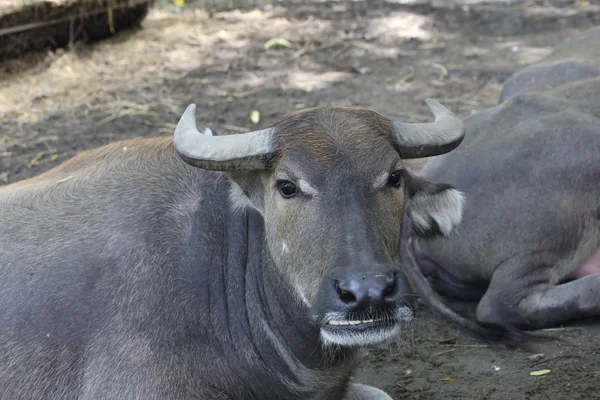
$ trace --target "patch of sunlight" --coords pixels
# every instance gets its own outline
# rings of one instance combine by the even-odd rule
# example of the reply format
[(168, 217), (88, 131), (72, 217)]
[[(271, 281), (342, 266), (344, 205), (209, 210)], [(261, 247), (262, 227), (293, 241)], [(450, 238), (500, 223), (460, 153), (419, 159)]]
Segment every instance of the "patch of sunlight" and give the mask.
[(400, 39), (413, 39), (428, 40), (433, 37), (432, 33), (425, 28), (431, 24), (431, 17), (405, 12), (394, 12), (386, 17), (372, 19), (368, 24), (366, 38), (369, 39), (376, 39), (384, 41), (394, 41)]
[(203, 89), (205, 94), (208, 96), (220, 96), (224, 97), (242, 95), (245, 93), (251, 93), (278, 86), (281, 81), (286, 78), (284, 72), (280, 71), (267, 71), (259, 74), (252, 72), (248, 72), (236, 75), (234, 79), (229, 80), (225, 83), (219, 86), (214, 86), (210, 85)]
[(332, 71), (321, 73), (316, 73), (304, 71), (299, 71), (291, 73), (288, 80), (289, 84), (295, 88), (307, 91), (311, 91), (317, 89), (322, 89), (334, 82), (339, 81), (352, 75), (350, 72), (342, 72)]
[(363, 42), (355, 41), (353, 45), (352, 53), (353, 57), (361, 57), (366, 55), (370, 55), (379, 58), (391, 58), (395, 59), (399, 56), (406, 56), (408, 52), (398, 47), (391, 47), (380, 46), (374, 43)]
[(539, 61), (549, 55), (553, 52), (553, 48), (548, 46), (544, 47), (539, 47), (523, 46), (520, 41), (509, 41), (505, 42), (496, 44), (496, 47), (504, 51), (509, 51), (515, 55), (519, 59), (519, 63), (522, 65), (531, 64)]
[(540, 61), (552, 53), (553, 49), (552, 47), (520, 47), (520, 51), (518, 52), (519, 64), (524, 65), (532, 64)]
[(186, 71), (193, 70), (199, 68), (203, 65), (203, 60), (195, 55), (196, 54), (190, 52), (188, 48), (179, 48), (167, 52), (166, 56), (163, 60), (168, 67), (174, 71)]

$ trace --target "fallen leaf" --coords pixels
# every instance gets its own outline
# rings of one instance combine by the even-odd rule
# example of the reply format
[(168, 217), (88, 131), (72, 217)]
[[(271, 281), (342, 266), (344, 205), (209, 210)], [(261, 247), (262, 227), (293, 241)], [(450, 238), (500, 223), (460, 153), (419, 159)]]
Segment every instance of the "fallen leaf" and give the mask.
[(252, 123), (257, 124), (260, 120), (260, 112), (255, 110), (250, 113), (250, 119)]
[(57, 180), (56, 183), (61, 183), (66, 182), (74, 178), (73, 177), (71, 174), (70, 176), (68, 176), (64, 178)]
[(291, 48), (292, 44), (287, 40), (283, 38), (275, 38), (268, 40), (264, 45), (264, 50), (268, 50), (272, 48), (282, 47)]
[(174, 5), (178, 7), (183, 7), (185, 4), (185, 0), (173, 0)]
[(449, 377), (445, 377), (441, 379), (441, 381), (448, 382), (454, 382), (455, 380), (455, 378), (451, 376), (447, 376)]
[(591, 5), (590, 1), (589, 1), (583, 0), (585, 1), (581, 1), (577, 3), (576, 2), (577, 7), (583, 8), (588, 7)]
[(50, 161), (54, 161), (58, 159), (58, 154), (53, 154), (50, 159)]
[(409, 375), (413, 372), (412, 371), (411, 369), (407, 369), (405, 372), (406, 375)]
[(532, 376), (541, 376), (547, 374), (551, 372), (551, 370), (547, 369), (543, 369), (545, 370), (541, 370), (530, 372), (531, 377)]

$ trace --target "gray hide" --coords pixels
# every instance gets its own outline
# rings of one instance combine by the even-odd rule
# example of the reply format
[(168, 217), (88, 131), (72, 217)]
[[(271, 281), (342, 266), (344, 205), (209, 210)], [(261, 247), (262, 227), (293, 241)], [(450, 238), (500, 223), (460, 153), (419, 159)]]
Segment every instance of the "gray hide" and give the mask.
[[(298, 113), (273, 128), (252, 135), (214, 138), (196, 131), (192, 105), (179, 125), (175, 137), (130, 140), (88, 151), (37, 177), (0, 188), (0, 400), (274, 400), (278, 399), (365, 400), (391, 400), (382, 390), (350, 382), (362, 347), (394, 339), (413, 316), (409, 301), (414, 297), (399, 267), (400, 225), (405, 211), (420, 219), (419, 226), (426, 231), (430, 217), (447, 235), (462, 214), (462, 196), (452, 188), (412, 177), (404, 170), (399, 152), (437, 155), (460, 143), (463, 133), (461, 120), (451, 118), (439, 103), (429, 103), (439, 124), (392, 127), (391, 121), (369, 110), (319, 108)], [(425, 140), (404, 144), (411, 129)], [(293, 198), (283, 196), (295, 181), (297, 189)], [(252, 153), (240, 144), (249, 137)]]
[[(480, 326), (500, 326), (521, 329), (535, 329), (559, 325), (572, 319), (600, 315), (600, 28), (595, 28), (561, 44), (547, 58), (516, 73), (505, 83), (499, 105), (468, 118), (465, 123), (467, 133), (462, 145), (454, 152), (430, 159), (419, 175), (423, 177), (450, 184), (466, 194), (464, 219), (449, 238), (428, 238), (413, 234), (410, 240), (414, 253), (406, 253), (405, 261), (410, 267), (412, 280), (418, 280), (422, 293), (430, 290), (413, 268), (415, 260), (423, 272), (432, 278), (434, 288), (441, 293), (465, 299), (479, 300), (475, 318)], [(460, 324), (468, 322), (448, 310), (438, 299), (432, 305)]]

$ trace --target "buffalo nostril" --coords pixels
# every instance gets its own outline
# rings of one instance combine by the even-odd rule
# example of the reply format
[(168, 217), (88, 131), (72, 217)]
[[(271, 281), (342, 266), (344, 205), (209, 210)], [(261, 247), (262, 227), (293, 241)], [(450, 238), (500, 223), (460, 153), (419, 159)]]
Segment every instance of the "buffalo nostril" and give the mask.
[(387, 282), (386, 286), (385, 286), (382, 294), (385, 299), (392, 297), (396, 294), (397, 290), (397, 285), (396, 283), (397, 279), (397, 274), (394, 272), (393, 274), (386, 276)]
[(383, 294), (384, 298), (389, 298), (394, 296), (396, 292), (396, 286), (395, 281), (394, 281), (387, 285), (387, 286), (384, 290)]
[(347, 304), (353, 303), (357, 301), (356, 296), (351, 292), (340, 287), (339, 281), (335, 281), (335, 288), (341, 301)]

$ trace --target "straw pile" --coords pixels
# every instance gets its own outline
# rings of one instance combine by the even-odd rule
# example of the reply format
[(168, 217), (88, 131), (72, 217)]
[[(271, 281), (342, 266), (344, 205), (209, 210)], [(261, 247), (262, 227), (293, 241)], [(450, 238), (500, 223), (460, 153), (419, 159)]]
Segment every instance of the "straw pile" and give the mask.
[(45, 49), (53, 49), (66, 46), (80, 40), (93, 41), (108, 37), (125, 28), (138, 26), (145, 17), (154, 0), (0, 0), (0, 60), (18, 55), (27, 51)]

